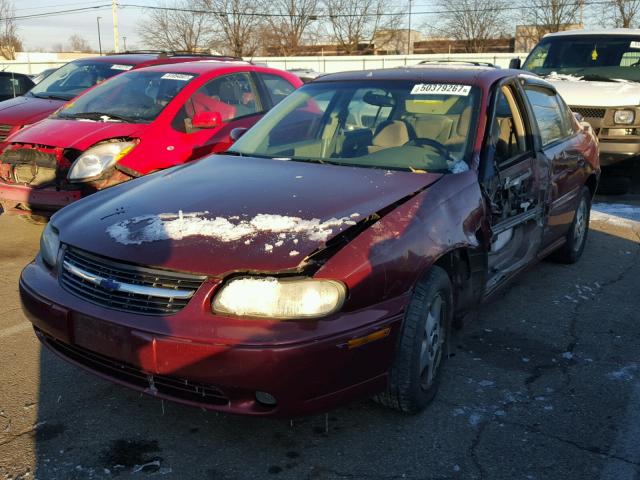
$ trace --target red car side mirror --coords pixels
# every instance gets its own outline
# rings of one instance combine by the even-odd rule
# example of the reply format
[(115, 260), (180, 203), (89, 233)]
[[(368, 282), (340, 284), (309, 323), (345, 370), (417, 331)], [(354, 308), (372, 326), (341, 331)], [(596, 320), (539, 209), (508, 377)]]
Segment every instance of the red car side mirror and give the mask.
[(205, 129), (216, 128), (222, 124), (222, 118), (220, 112), (208, 111), (196, 113), (192, 119), (192, 127), (199, 129)]

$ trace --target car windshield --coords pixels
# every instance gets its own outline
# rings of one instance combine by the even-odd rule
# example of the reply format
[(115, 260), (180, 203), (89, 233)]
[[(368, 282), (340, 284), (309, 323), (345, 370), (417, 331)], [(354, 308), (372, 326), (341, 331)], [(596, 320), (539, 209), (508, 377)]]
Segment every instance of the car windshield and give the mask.
[(524, 69), (545, 77), (553, 72), (559, 75), (568, 75), (577, 79), (599, 81), (629, 81), (640, 82), (640, 36), (618, 35), (603, 35), (599, 36), (581, 35), (544, 38), (532, 51), (523, 66)]
[(70, 100), (89, 88), (115, 75), (131, 69), (134, 65), (106, 62), (102, 61), (82, 60), (68, 63), (55, 71), (35, 86), (28, 94), (33, 97), (65, 100)]
[(194, 74), (136, 70), (114, 78), (100, 85), (80, 96), (74, 101), (69, 103), (57, 113), (57, 118), (103, 121), (120, 121), (132, 123), (147, 123), (153, 121), (163, 109), (195, 76)]
[(306, 161), (378, 168), (447, 173), (466, 170), (478, 108), (480, 93), (479, 89), (468, 85), (424, 83), (412, 81), (349, 81), (311, 83), (292, 93), (236, 142), (229, 152), (241, 155), (257, 156), (289, 160)]

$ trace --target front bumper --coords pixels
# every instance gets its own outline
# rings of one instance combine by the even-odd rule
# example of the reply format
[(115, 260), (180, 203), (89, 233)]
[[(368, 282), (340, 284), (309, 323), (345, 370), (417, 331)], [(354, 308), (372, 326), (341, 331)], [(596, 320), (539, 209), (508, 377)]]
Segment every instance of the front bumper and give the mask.
[(0, 180), (0, 202), (11, 204), (22, 204), (33, 210), (57, 210), (81, 198), (81, 191), (59, 191), (53, 188), (43, 188), (39, 189), (33, 188), (27, 185), (11, 184), (4, 182)]
[[(226, 319), (201, 311), (200, 305), (209, 304), (213, 291), (207, 291), (207, 281), (182, 311), (170, 316), (154, 317), (110, 310), (87, 302), (63, 290), (54, 275), (38, 260), (24, 268), (20, 282), (20, 292), (23, 308), (42, 342), (63, 358), (106, 379), (157, 397), (214, 410), (237, 414), (289, 417), (326, 410), (355, 399), (364, 398), (384, 389), (406, 298), (397, 298), (357, 312), (343, 313), (328, 321), (311, 323), (287, 322), (285, 334), (267, 325), (257, 328), (251, 321), (243, 334), (242, 319), (233, 320), (236, 324), (232, 329), (222, 326)], [(356, 348), (348, 348), (347, 342), (387, 327), (391, 328), (388, 336)], [(277, 401), (277, 406), (266, 405), (255, 400), (257, 391), (270, 393)], [(193, 338), (194, 328), (205, 332), (201, 338)], [(215, 333), (226, 332), (226, 339)], [(234, 331), (237, 338), (229, 337)]]

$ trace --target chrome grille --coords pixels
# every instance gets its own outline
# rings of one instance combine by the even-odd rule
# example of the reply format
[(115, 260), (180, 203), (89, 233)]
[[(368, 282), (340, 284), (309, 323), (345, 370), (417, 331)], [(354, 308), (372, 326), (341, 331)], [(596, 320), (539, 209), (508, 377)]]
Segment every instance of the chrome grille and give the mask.
[(584, 107), (574, 106), (570, 106), (572, 111), (580, 114), (586, 118), (604, 118), (606, 110), (605, 108)]
[(10, 131), (13, 127), (13, 125), (4, 124), (0, 124), (0, 141), (4, 141), (7, 137)]
[(69, 292), (90, 302), (116, 310), (151, 315), (163, 315), (174, 314), (183, 308), (202, 283), (205, 277), (170, 272), (117, 262), (76, 248), (68, 247), (64, 253), (60, 277), (61, 285)]

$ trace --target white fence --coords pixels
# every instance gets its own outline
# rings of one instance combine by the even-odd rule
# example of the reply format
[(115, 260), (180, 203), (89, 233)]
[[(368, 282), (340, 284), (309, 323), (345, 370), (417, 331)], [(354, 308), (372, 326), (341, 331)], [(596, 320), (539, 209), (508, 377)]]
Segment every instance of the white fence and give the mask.
[(528, 53), (494, 53), (472, 54), (430, 54), (396, 55), (341, 56), (279, 57), (253, 57), (252, 60), (257, 63), (264, 63), (271, 67), (283, 69), (301, 68), (310, 69), (324, 73), (331, 73), (343, 71), (399, 67), (413, 65), (425, 60), (447, 60), (481, 62), (491, 63), (504, 68), (508, 67), (509, 61), (513, 58), (519, 58), (524, 59)]
[[(492, 63), (504, 68), (508, 66), (510, 59), (518, 57), (524, 60), (527, 53), (519, 53), (448, 54), (383, 55), (352, 56), (315, 56), (293, 57), (255, 57), (246, 59), (258, 63), (281, 69), (303, 68), (325, 73), (330, 73), (342, 71), (397, 67), (413, 65), (425, 60), (448, 60)], [(48, 68), (59, 67), (72, 59), (60, 59), (56, 53), (34, 53), (20, 52), (17, 59), (12, 61), (5, 60), (0, 62), (0, 70), (11, 71), (18, 73), (34, 74)], [(84, 54), (76, 57), (87, 56), (94, 56), (91, 54)]]

